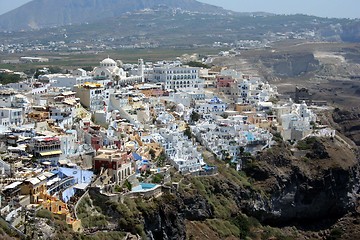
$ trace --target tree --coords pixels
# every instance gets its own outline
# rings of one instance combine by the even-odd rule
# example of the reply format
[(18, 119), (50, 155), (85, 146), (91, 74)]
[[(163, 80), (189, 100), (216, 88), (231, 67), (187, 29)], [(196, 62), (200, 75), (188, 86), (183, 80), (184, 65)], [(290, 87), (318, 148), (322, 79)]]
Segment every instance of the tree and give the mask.
[(312, 129), (316, 129), (317, 127), (316, 122), (312, 121), (311, 120), (310, 124), (312, 127)]
[(242, 146), (239, 147), (240, 156), (242, 156), (244, 154), (245, 148)]
[(20, 81), (21, 79), (19, 75), (18, 74), (14, 74), (0, 73), (0, 83), (2, 84), (15, 83)]
[(228, 117), (228, 114), (226, 113), (221, 113), (223, 114), (219, 115), (225, 119), (229, 118)]
[(191, 130), (189, 126), (187, 126), (184, 132), (184, 135), (188, 137), (189, 140), (190, 138), (191, 140), (192, 136)]
[(201, 116), (200, 115), (200, 114), (195, 111), (192, 112), (190, 117), (191, 121), (195, 122), (199, 121)]
[(159, 184), (163, 181), (164, 177), (162, 174), (157, 174), (155, 175), (154, 175), (152, 179), (152, 183), (156, 183)]
[(93, 67), (91, 66), (86, 66), (82, 67), (83, 70), (88, 71), (92, 71), (93, 69)]
[(209, 66), (203, 63), (196, 61), (191, 61), (187, 63), (188, 66), (193, 67), (207, 68), (211, 68)]
[(155, 158), (156, 154), (155, 156), (156, 152), (154, 149), (150, 149), (149, 152), (149, 153), (151, 157), (151, 159), (155, 159)]
[(132, 189), (132, 185), (127, 179), (124, 184), (124, 185), (130, 192)]
[(119, 75), (115, 75), (114, 79), (115, 81), (115, 85), (118, 86), (119, 85), (120, 77)]
[(163, 167), (165, 164), (165, 162), (167, 158), (165, 152), (166, 151), (162, 151), (158, 157), (157, 156), (156, 162), (158, 167)]
[(49, 68), (49, 72), (53, 74), (58, 73), (62, 73), (63, 71), (60, 67), (52, 66), (50, 67)]

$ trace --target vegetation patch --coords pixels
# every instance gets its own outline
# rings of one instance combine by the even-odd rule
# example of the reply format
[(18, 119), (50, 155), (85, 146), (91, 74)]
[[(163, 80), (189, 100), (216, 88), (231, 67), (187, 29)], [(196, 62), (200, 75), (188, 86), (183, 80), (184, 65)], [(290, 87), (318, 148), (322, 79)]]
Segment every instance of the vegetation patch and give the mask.
[(300, 150), (308, 150), (312, 149), (312, 148), (314, 144), (317, 140), (316, 137), (308, 137), (308, 138), (298, 141), (297, 145), (295, 146)]
[(49, 219), (52, 220), (54, 219), (54, 217), (53, 213), (46, 209), (41, 209), (36, 213), (36, 217)]
[(87, 240), (105, 240), (103, 239), (110, 240), (121, 240), (125, 239), (126, 235), (127, 234), (123, 232), (119, 232), (116, 231), (112, 232), (99, 232), (94, 235), (89, 236), (85, 236), (80, 239)]
[(207, 219), (206, 222), (212, 230), (218, 233), (219, 237), (224, 238), (232, 236), (236, 236), (239, 237), (240, 235), (240, 230), (233, 224), (229, 221), (220, 219)]
[(191, 61), (186, 64), (189, 65), (191, 67), (195, 67), (206, 68), (210, 68), (209, 66), (201, 62), (195, 61)]
[(6, 84), (19, 82), (21, 80), (20, 75), (16, 74), (0, 73), (0, 84)]

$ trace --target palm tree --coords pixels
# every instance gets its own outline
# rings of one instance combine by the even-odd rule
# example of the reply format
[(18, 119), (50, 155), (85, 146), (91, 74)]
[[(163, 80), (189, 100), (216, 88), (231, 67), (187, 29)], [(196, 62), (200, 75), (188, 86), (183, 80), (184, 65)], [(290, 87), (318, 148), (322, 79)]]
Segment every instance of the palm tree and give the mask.
[(115, 75), (114, 79), (116, 83), (116, 85), (119, 85), (120, 77), (119, 75)]

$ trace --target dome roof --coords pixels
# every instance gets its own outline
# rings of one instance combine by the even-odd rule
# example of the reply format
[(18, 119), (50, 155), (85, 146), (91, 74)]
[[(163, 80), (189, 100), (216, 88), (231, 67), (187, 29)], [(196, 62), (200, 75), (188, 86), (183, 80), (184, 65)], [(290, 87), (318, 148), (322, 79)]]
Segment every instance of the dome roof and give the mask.
[(116, 62), (112, 59), (108, 57), (109, 58), (107, 58), (102, 61), (101, 60), (101, 64), (107, 64), (116, 65)]
[(185, 110), (185, 106), (181, 103), (177, 105), (176, 109), (178, 113), (183, 113)]

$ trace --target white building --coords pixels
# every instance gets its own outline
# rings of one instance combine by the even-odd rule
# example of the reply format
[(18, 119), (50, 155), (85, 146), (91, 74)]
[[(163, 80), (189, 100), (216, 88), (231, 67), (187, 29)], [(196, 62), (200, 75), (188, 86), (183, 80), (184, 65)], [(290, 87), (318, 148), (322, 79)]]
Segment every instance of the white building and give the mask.
[(184, 141), (180, 141), (176, 143), (175, 150), (175, 154), (171, 155), (170, 157), (170, 161), (175, 168), (176, 169), (181, 173), (185, 173), (194, 172), (200, 171), (205, 164), (202, 157), (201, 153), (197, 151), (196, 146), (193, 145), (191, 141), (184, 139)]
[(14, 91), (10, 90), (1, 90), (0, 93), (0, 106), (3, 107), (12, 107), (12, 103), (14, 102), (16, 93)]
[(74, 85), (84, 84), (84, 83), (93, 81), (93, 78), (90, 76), (77, 76), (66, 74), (52, 74), (48, 75), (45, 75), (41, 78), (45, 79), (49, 79), (48, 80), (52, 87), (56, 87), (61, 88), (61, 87), (68, 88), (73, 88)]
[(211, 113), (220, 114), (224, 113), (227, 107), (227, 104), (225, 103), (220, 99), (216, 97), (213, 97), (215, 98), (205, 101), (199, 101), (195, 102), (195, 111), (201, 114), (207, 114)]
[(87, 72), (83, 69), (79, 68), (79, 69), (74, 70), (72, 73), (73, 76), (82, 77), (87, 77)]
[(21, 125), (23, 122), (23, 110), (20, 108), (0, 108), (0, 125), (4, 126)]
[(244, 147), (247, 152), (254, 152), (261, 149), (266, 146), (269, 146), (272, 136), (268, 131), (251, 125), (244, 122), (245, 116), (234, 116), (227, 119), (212, 119), (211, 122), (202, 122), (191, 128), (193, 133), (197, 136), (205, 147), (210, 150), (220, 158), (230, 157), (232, 160), (236, 160), (239, 153), (239, 148), (240, 146)]
[(238, 97), (237, 102), (243, 104), (256, 104), (259, 102), (265, 102), (269, 101), (271, 97), (273, 97), (277, 95), (277, 88), (270, 85), (269, 83), (261, 81), (261, 79), (257, 77), (248, 77), (250, 78), (238, 79), (236, 80), (234, 85), (234, 89), (232, 89), (231, 94)]
[(108, 79), (115, 79), (117, 76), (120, 80), (120, 78), (124, 78), (126, 77), (126, 73), (125, 72), (122, 68), (118, 67), (118, 64), (113, 59), (107, 58), (100, 62), (100, 66), (99, 67), (95, 67), (92, 73), (93, 77), (96, 79), (103, 79), (101, 80)]
[(71, 155), (75, 154), (78, 148), (77, 137), (77, 131), (75, 130), (67, 130), (64, 135), (59, 136), (60, 142), (60, 146), (61, 150), (64, 155)]
[(107, 58), (100, 62), (100, 66), (99, 67), (95, 67), (92, 73), (92, 77), (93, 76), (95, 80), (109, 80), (114, 81), (114, 84), (117, 85), (126, 86), (124, 85), (139, 83), (144, 81), (144, 71), (143, 62), (140, 58), (137, 74), (143, 74), (141, 75), (131, 75), (125, 71), (122, 67), (122, 63), (119, 59), (117, 62), (110, 58)]
[(283, 114), (278, 114), (281, 126), (280, 129), (281, 134), (284, 140), (290, 140), (295, 141), (300, 140), (305, 137), (312, 133), (312, 125), (311, 127), (312, 122), (316, 122), (316, 116), (307, 106), (305, 102), (301, 104), (291, 104), (287, 106), (275, 108)]
[(10, 176), (11, 171), (11, 167), (9, 163), (6, 162), (1, 159), (0, 160), (0, 175), (3, 176)]
[(199, 78), (199, 68), (193, 67), (184, 66), (180, 66), (164, 65), (165, 66), (154, 67), (153, 77), (152, 80), (156, 82), (165, 82), (165, 90), (169, 90), (171, 89), (175, 90), (186, 89), (203, 88), (204, 82), (203, 80)]
[(76, 97), (80, 98), (80, 103), (91, 111), (102, 110), (108, 105), (109, 96), (110, 95), (105, 93), (105, 90), (102, 84), (90, 83), (84, 83), (86, 84), (78, 85), (74, 86), (74, 90), (76, 93)]
[(180, 103), (187, 107), (190, 107), (190, 105), (196, 102), (194, 101), (205, 100), (205, 91), (203, 90), (194, 89), (190, 89), (185, 91), (183, 90), (178, 91), (175, 93), (171, 94), (172, 100), (173, 102), (177, 103), (181, 104)]
[(166, 154), (170, 159), (171, 164), (181, 173), (186, 173), (200, 171), (205, 164), (203, 160), (201, 153), (197, 150), (197, 146), (192, 143), (178, 128), (177, 124), (168, 124), (168, 128), (164, 128), (160, 129), (159, 133), (154, 133), (151, 135), (153, 140), (159, 143), (164, 149)]

